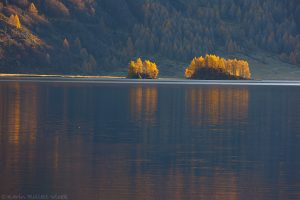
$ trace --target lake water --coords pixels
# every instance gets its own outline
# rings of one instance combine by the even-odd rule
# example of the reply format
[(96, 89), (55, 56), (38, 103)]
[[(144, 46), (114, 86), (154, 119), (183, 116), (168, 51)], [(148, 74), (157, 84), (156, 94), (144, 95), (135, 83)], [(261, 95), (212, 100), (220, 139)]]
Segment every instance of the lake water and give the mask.
[(292, 86), (285, 84), (256, 84), (234, 85), (186, 84), (167, 82), (160, 84), (149, 82), (141, 83), (82, 81), (82, 82), (59, 80), (30, 79), (10, 80), (0, 80), (0, 199), (46, 199), (95, 200), (126, 199), (131, 200), (152, 199), (173, 200), (178, 199), (265, 200), (300, 199), (300, 87), (296, 85)]

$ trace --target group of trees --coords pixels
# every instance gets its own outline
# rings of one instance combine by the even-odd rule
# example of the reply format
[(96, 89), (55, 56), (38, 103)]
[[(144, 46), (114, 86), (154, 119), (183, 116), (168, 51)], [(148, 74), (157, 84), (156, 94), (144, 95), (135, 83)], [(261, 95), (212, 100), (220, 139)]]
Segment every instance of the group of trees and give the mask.
[[(83, 47), (80, 38), (77, 37), (75, 40), (71, 41), (68, 40), (68, 38), (64, 38), (62, 45), (64, 52), (67, 56), (71, 56), (72, 54), (75, 58), (72, 59), (76, 60), (78, 66), (77, 67), (76, 71), (80, 72), (82, 74), (88, 74), (90, 75), (94, 73), (97, 66), (97, 62), (93, 55), (89, 53), (87, 49)], [(76, 55), (76, 58), (75, 56), (74, 55)]]
[(20, 20), (18, 15), (15, 15), (13, 14), (9, 17), (8, 22), (14, 26), (18, 29), (22, 28), (21, 27), (21, 25)]
[(246, 53), (248, 54), (259, 49), (263, 50), (275, 55), (283, 61), (293, 64), (300, 64), (300, 4), (298, 0), (215, 0), (211, 1), (203, 0), (191, 0), (187, 2), (183, 0), (177, 0), (170, 2), (163, 3), (160, 1), (145, 1), (143, 7), (144, 19), (143, 23), (135, 24), (132, 30), (132, 34), (128, 40), (132, 40), (128, 46), (134, 45), (133, 49), (136, 54), (143, 53), (149, 53), (153, 54), (158, 53), (172, 59), (179, 57), (184, 60), (188, 60), (197, 53), (205, 54), (211, 52), (222, 51), (227, 54)]
[(231, 59), (225, 59), (215, 55), (208, 55), (208, 54), (204, 57), (202, 57), (194, 58), (191, 63), (187, 68), (185, 72), (185, 77), (189, 79), (250, 79), (251, 75), (248, 62), (243, 60)]
[[(251, 79), (251, 74), (248, 62), (244, 60), (230, 59), (225, 59), (215, 55), (210, 55), (208, 54), (204, 57), (195, 57), (185, 71), (185, 77), (188, 79), (247, 79)], [(135, 61), (130, 61), (128, 68), (128, 78), (151, 79), (156, 79), (159, 72), (155, 63), (153, 63), (147, 60), (143, 61), (139, 58)]]
[[(16, 14), (11, 14), (8, 20), (9, 23), (13, 25), (18, 29), (22, 28), (21, 27), (21, 23), (18, 15)], [(38, 14), (38, 11), (34, 3), (30, 3), (29, 8), (28, 6), (28, 11), (33, 14)]]
[[(93, 65), (93, 70), (89, 67), (84, 67), (94, 73), (102, 73), (119, 71), (123, 70), (122, 65), (133, 57), (147, 56), (156, 59), (160, 62), (172, 60), (169, 71), (175, 69), (178, 63), (187, 63), (197, 54), (205, 55), (214, 51), (226, 56), (233, 56), (237, 54), (245, 54), (250, 55), (257, 52), (267, 53), (285, 62), (300, 65), (300, 4), (298, 0), (167, 0), (36, 0), (5, 0), (0, 3), (0, 19), (3, 15), (7, 20), (12, 14), (18, 16), (20, 24), (11, 19), (17, 28), (22, 26), (32, 34), (46, 43), (50, 48), (39, 52), (41, 58), (38, 64), (36, 59), (31, 59), (28, 63), (21, 61), (22, 55), (18, 61), (15, 56), (9, 52), (12, 44), (18, 44), (19, 51), (27, 51), (32, 45), (21, 45), (17, 37), (9, 36), (10, 40), (17, 40), (9, 43), (10, 48), (0, 41), (0, 51), (4, 58), (1, 66), (13, 66), (6, 70), (18, 71), (18, 66), (23, 65), (26, 69), (34, 65), (38, 67), (65, 73), (81, 73), (83, 64), (77, 60), (89, 60)], [(72, 43), (76, 38), (80, 38), (85, 50), (89, 55), (82, 59), (81, 50), (74, 50)], [(5, 32), (0, 31), (0, 37), (4, 38), (6, 34), (14, 34), (9, 31)], [(69, 45), (65, 44), (62, 49), (62, 41), (68, 37)], [(42, 59), (50, 55), (51, 59)], [(30, 49), (36, 53), (36, 48)], [(0, 26), (4, 25), (0, 21)]]
[(131, 61), (129, 64), (128, 69), (128, 78), (148, 79), (156, 79), (159, 73), (159, 71), (157, 68), (156, 64), (148, 60), (142, 61), (141, 58), (139, 58), (135, 61)]

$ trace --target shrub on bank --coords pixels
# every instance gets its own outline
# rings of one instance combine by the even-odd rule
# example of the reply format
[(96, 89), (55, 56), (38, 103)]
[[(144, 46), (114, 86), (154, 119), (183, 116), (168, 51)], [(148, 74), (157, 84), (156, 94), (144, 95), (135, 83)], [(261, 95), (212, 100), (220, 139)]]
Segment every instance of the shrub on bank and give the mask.
[(139, 58), (135, 61), (131, 61), (129, 64), (128, 69), (128, 78), (143, 79), (155, 79), (158, 77), (159, 71), (157, 68), (156, 64), (148, 60), (142, 61), (141, 58)]

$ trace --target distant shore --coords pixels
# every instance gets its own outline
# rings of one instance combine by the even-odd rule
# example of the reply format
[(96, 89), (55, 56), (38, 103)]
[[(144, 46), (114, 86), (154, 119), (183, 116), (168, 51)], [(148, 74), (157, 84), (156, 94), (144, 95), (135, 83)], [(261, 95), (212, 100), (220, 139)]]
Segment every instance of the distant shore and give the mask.
[(71, 83), (94, 84), (141, 84), (145, 85), (149, 84), (156, 85), (197, 85), (220, 86), (257, 86), (295, 86), (300, 87), (300, 81), (294, 80), (193, 80), (182, 78), (169, 78), (147, 79), (128, 79), (123, 76), (94, 76), (72, 75), (51, 75), (29, 74), (0, 74), (0, 82), (14, 82), (12, 81), (22, 82), (51, 83), (51, 82), (62, 83)]
[(117, 76), (99, 76), (77, 75), (64, 75), (48, 74), (50, 75), (44, 74), (12, 74), (0, 73), (0, 77), (43, 77), (56, 78), (54, 77), (61, 78), (102, 78), (109, 79), (107, 78), (118, 79), (123, 79), (127, 77)]

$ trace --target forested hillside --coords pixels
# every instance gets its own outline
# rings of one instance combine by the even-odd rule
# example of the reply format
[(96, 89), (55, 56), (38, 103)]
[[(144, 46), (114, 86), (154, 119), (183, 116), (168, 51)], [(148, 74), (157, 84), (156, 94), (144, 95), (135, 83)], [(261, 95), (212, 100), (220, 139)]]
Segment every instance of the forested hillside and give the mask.
[[(295, 0), (1, 0), (0, 7), (0, 72), (31, 73), (62, 73), (103, 74), (125, 70), (130, 60), (140, 57), (157, 61), (172, 60), (173, 64), (161, 65), (162, 71), (172, 70), (178, 63), (187, 63), (196, 56), (217, 52), (223, 56), (229, 58), (234, 54), (247, 55), (258, 51), (273, 55), (285, 63), (300, 66), (300, 0)], [(16, 24), (15, 15), (19, 18), (20, 26)]]

